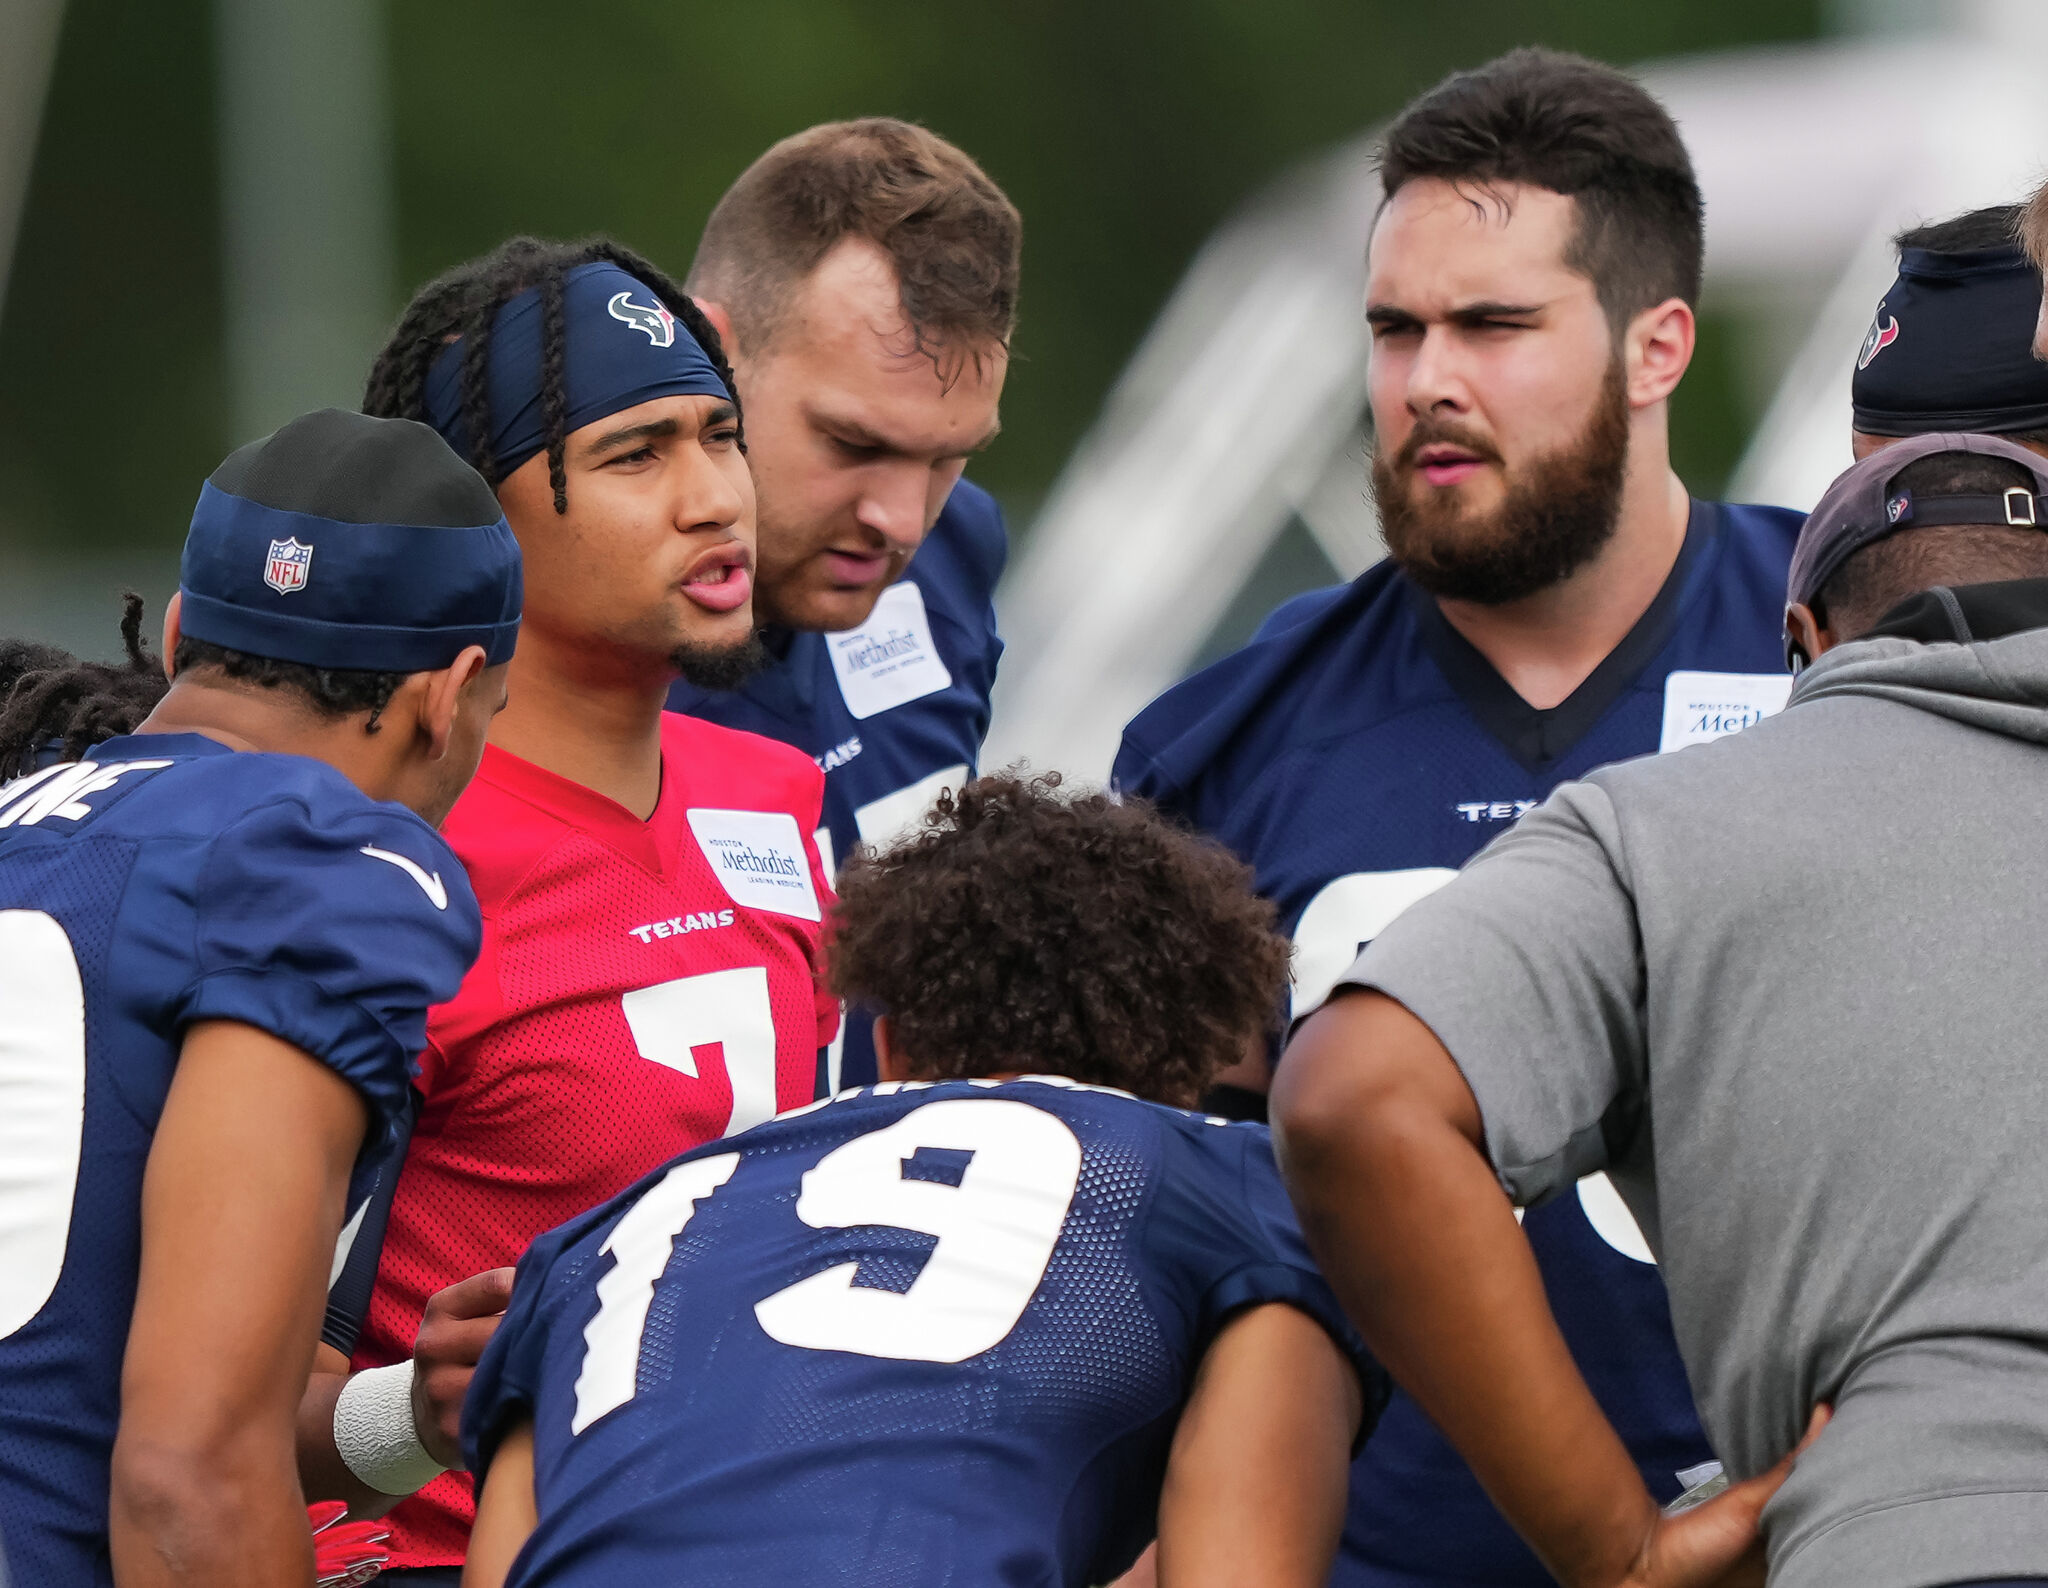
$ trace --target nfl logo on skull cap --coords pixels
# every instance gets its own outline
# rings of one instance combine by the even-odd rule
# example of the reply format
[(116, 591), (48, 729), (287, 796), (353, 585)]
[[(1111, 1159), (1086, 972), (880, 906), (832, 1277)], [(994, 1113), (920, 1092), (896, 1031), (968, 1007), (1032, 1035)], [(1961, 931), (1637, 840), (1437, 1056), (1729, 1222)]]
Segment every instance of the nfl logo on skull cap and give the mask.
[(303, 589), (307, 583), (313, 547), (299, 542), (294, 538), (270, 542), (264, 574), (265, 583), (281, 594), (287, 594)]

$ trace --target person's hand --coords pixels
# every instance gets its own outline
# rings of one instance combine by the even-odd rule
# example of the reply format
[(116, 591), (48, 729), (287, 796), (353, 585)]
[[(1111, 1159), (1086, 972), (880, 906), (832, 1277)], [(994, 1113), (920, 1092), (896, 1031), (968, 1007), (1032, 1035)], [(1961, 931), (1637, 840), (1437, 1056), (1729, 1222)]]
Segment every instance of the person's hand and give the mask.
[(308, 1507), (308, 1522), (314, 1536), (316, 1588), (359, 1588), (379, 1573), (389, 1558), (389, 1551), (384, 1546), (390, 1535), (390, 1527), (379, 1521), (346, 1521), (349, 1506), (343, 1501), (323, 1501)]
[(475, 1367), (501, 1319), (510, 1296), (515, 1269), (506, 1267), (483, 1272), (439, 1291), (428, 1302), (414, 1345), (413, 1416), (420, 1440), (433, 1459), (454, 1470), (461, 1470), (460, 1420), (463, 1403)]
[(1800, 1444), (1767, 1472), (1731, 1486), (1716, 1497), (1678, 1515), (1659, 1517), (1645, 1540), (1635, 1566), (1619, 1588), (1764, 1588), (1765, 1558), (1759, 1523), (1762, 1510), (1791, 1472), (1796, 1459), (1824, 1429), (1831, 1411), (1817, 1407)]

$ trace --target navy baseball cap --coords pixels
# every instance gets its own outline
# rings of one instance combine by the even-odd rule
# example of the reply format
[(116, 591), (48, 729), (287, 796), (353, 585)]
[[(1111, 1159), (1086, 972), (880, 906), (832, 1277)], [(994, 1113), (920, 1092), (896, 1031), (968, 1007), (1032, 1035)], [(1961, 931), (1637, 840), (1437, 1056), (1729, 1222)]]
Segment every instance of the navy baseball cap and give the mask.
[[(1915, 436), (1873, 452), (1837, 477), (1802, 526), (1793, 554), (1788, 580), (1788, 603), (1808, 604), (1850, 557), (1866, 546), (1900, 532), (1939, 525), (2015, 526), (2048, 530), (2048, 460), (2012, 442), (1988, 434), (1938, 433)], [(2007, 460), (2026, 470), (2032, 489), (2016, 486), (2002, 493), (1916, 493), (1895, 484), (1905, 469), (1922, 458), (1951, 451)]]
[(446, 668), (467, 646), (480, 645), (493, 666), (513, 655), (523, 599), (521, 554), (490, 487), (429, 426), (327, 408), (305, 415), (229, 456), (203, 486), (182, 554), (180, 631), (189, 637), (248, 654), (320, 668), (402, 673)]
[(2033, 358), (2031, 348), (2042, 298), (2042, 276), (2017, 246), (2007, 246), (1948, 252), (1913, 247), (1902, 250), (1897, 278), (1880, 303), (1859, 353), (1852, 381), (1853, 426), (1868, 435), (1905, 436), (1938, 432), (2002, 433), (2048, 429), (2048, 366)]

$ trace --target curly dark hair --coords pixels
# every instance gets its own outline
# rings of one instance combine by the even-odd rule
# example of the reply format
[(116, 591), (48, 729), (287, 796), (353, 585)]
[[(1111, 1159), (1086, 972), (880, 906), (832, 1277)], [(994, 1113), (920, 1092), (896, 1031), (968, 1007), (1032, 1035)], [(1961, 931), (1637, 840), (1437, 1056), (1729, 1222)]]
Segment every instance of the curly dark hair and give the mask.
[(958, 1078), (1014, 1072), (1053, 1073), (1183, 1107), (1193, 1105), (1213, 1075), (1275, 1024), (1291, 952), (1270, 903), (1252, 893), (1250, 870), (1220, 845), (1171, 824), (1144, 802), (1060, 793), (1058, 774), (986, 776), (940, 798), (914, 836), (890, 850), (859, 849), (841, 873), (829, 978), (838, 995), (886, 1014), (907, 1066), (922, 1079)]
[(169, 688), (160, 661), (141, 644), (142, 597), (126, 591), (120, 632), (126, 659), (116, 663), (83, 662), (60, 648), (29, 641), (0, 641), (0, 783), (37, 768), (47, 754), (52, 760), (72, 760), (99, 743), (130, 732), (147, 717)]
[(563, 277), (578, 266), (600, 262), (615, 264), (644, 283), (698, 341), (740, 411), (736, 383), (716, 328), (676, 282), (638, 253), (604, 236), (567, 243), (517, 235), (486, 255), (459, 265), (417, 291), (372, 364), (361, 411), (368, 415), (428, 421), (424, 393), (432, 363), (449, 342), (462, 340), (461, 401), (463, 418), (473, 449), (468, 460), (494, 489), (504, 476), (491, 452), (487, 381), (491, 335), (498, 307), (534, 287), (542, 291), (542, 405), (547, 428), (547, 455), (555, 512), (567, 513), (565, 346)]

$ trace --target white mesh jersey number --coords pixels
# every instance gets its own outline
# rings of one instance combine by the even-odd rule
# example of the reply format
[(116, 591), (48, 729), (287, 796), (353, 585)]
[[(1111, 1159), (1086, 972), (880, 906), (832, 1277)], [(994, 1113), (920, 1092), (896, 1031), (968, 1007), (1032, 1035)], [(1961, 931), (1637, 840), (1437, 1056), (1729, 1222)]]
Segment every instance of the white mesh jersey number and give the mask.
[(599, 1309), (584, 1331), (585, 1353), (575, 1388), (576, 1406), (571, 1425), (572, 1435), (631, 1400), (635, 1392), (641, 1343), (656, 1284), (671, 1259), (675, 1241), (692, 1218), (698, 1204), (728, 1180), (739, 1162), (738, 1153), (726, 1153), (676, 1166), (622, 1218), (600, 1250), (613, 1255), (616, 1264), (597, 1284)]
[[(1382, 872), (1345, 874), (1325, 884), (1303, 911), (1295, 931), (1296, 958), (1290, 1013), (1298, 1019), (1321, 1006), (1360, 951), (1410, 906), (1449, 882), (1457, 874), (1449, 868), (1430, 867)], [(1605, 1173), (1595, 1173), (1578, 1182), (1579, 1201), (1593, 1229), (1613, 1250), (1637, 1262), (1655, 1261), (1639, 1228)]]
[(622, 1009), (641, 1057), (695, 1077), (700, 1075), (693, 1049), (713, 1044), (721, 1046), (733, 1103), (722, 1135), (736, 1134), (770, 1118), (777, 1112), (776, 1081), (777, 1041), (765, 967), (749, 966), (681, 978), (624, 994)]
[(60, 923), (40, 910), (0, 910), (0, 1339), (12, 1335), (41, 1311), (58, 1283), (65, 1257), (81, 1155), (86, 1071), (84, 999), (80, 974), (70, 941)]
[[(1083, 1153), (1065, 1122), (1029, 1104), (1002, 1099), (959, 1098), (927, 1104), (886, 1128), (856, 1138), (829, 1154), (804, 1176), (795, 1212), (806, 1224), (823, 1229), (879, 1224), (933, 1235), (938, 1241), (915, 1280), (904, 1293), (854, 1286), (858, 1263), (838, 1264), (762, 1300), (754, 1310), (763, 1331), (786, 1345), (896, 1359), (954, 1363), (992, 1348), (1011, 1333), (1036, 1290), (1062, 1230), (1077, 1185)], [(920, 1147), (972, 1152), (959, 1185), (905, 1178), (903, 1165)]]
[[(959, 1098), (930, 1103), (825, 1155), (804, 1177), (795, 1211), (818, 1230), (875, 1224), (932, 1235), (937, 1242), (910, 1288), (901, 1293), (853, 1286), (857, 1262), (834, 1265), (755, 1304), (755, 1317), (766, 1334), (784, 1345), (901, 1360), (954, 1363), (993, 1348), (1014, 1330), (1044, 1276), (1078, 1185), (1083, 1150), (1070, 1128), (1056, 1116), (1026, 1103), (994, 1098)], [(574, 1435), (634, 1398), (641, 1344), (657, 1283), (696, 1207), (730, 1179), (741, 1154), (724, 1153), (674, 1168), (623, 1217), (603, 1246), (616, 1263), (597, 1285), (599, 1309), (587, 1327), (571, 1430)], [(923, 1148), (970, 1154), (958, 1184), (905, 1178), (905, 1166)]]

